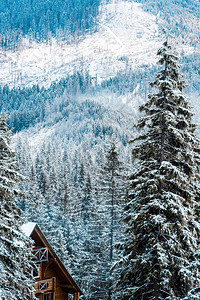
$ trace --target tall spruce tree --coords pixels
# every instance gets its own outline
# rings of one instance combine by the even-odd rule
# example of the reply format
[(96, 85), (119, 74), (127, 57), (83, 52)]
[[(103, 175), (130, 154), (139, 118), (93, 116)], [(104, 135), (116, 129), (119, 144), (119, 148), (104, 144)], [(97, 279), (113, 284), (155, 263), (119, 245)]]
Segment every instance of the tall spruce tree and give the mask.
[(21, 228), (23, 221), (21, 214), (21, 210), (16, 206), (16, 197), (19, 193), (17, 187), (17, 182), (20, 180), (21, 176), (18, 171), (15, 159), (15, 156), (10, 147), (11, 132), (8, 128), (6, 121), (6, 116), (3, 114), (0, 118), (0, 300), (34, 299), (33, 279), (32, 275), (31, 254), (31, 244), (28, 238), (22, 233)]
[(102, 237), (105, 248), (102, 254), (102, 265), (104, 265), (104, 273), (105, 277), (104, 288), (105, 291), (104, 298), (108, 300), (112, 298), (112, 276), (111, 267), (116, 258), (115, 247), (116, 243), (120, 240), (122, 234), (121, 229), (120, 222), (122, 211), (124, 206), (125, 194), (125, 167), (120, 160), (118, 151), (114, 137), (109, 145), (108, 151), (105, 155), (104, 162), (102, 163), (102, 167), (99, 171), (99, 196), (101, 200), (99, 207), (99, 214), (102, 215), (102, 219), (104, 219), (102, 230)]
[[(143, 114), (136, 127), (141, 131), (133, 141), (134, 146), (132, 152), (134, 171), (130, 179), (129, 203), (126, 208), (124, 219), (126, 226), (126, 233), (123, 241), (119, 247), (121, 257), (115, 267), (115, 274), (117, 278), (115, 286), (115, 299), (160, 299), (200, 299), (198, 294), (195, 295), (195, 288), (200, 286), (199, 266), (196, 256), (199, 239), (199, 224), (196, 220), (195, 211), (198, 206), (196, 202), (197, 194), (197, 163), (199, 155), (197, 150), (199, 143), (195, 135), (195, 127), (192, 121), (192, 113), (183, 92), (185, 85), (178, 63), (178, 58), (172, 46), (165, 42), (157, 54), (160, 58), (159, 63), (162, 67), (155, 79), (150, 85), (154, 90), (153, 94), (149, 96), (148, 101), (139, 109)], [(194, 293), (192, 297), (191, 289)]]

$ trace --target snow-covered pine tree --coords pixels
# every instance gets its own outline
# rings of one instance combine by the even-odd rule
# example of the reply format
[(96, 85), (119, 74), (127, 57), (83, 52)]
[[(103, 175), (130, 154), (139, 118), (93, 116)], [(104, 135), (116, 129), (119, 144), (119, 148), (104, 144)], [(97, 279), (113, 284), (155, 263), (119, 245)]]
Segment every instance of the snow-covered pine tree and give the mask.
[(87, 157), (82, 154), (80, 156), (81, 160), (77, 159), (76, 162), (72, 180), (76, 179), (77, 180), (74, 185), (71, 197), (71, 202), (73, 210), (71, 212), (71, 223), (73, 227), (73, 237), (71, 237), (71, 252), (70, 256), (73, 256), (73, 261), (71, 261), (71, 271), (84, 293), (83, 299), (103, 299), (102, 292), (103, 288), (101, 279), (103, 273), (102, 260), (101, 256), (102, 252), (102, 237), (99, 233), (99, 228), (102, 227), (102, 221), (101, 217), (98, 213), (97, 206), (98, 201), (95, 194), (95, 186), (96, 188), (94, 168), (92, 163), (90, 164)]
[(123, 209), (125, 196), (125, 167), (120, 160), (118, 150), (114, 138), (109, 145), (109, 149), (105, 157), (105, 164), (103, 168), (103, 175), (102, 188), (104, 193), (105, 205), (107, 213), (107, 218), (109, 221), (109, 237), (108, 241), (109, 247), (109, 261), (112, 262), (114, 258), (114, 248), (116, 241), (120, 239), (120, 227), (119, 222), (121, 218), (121, 214)]
[(15, 156), (10, 147), (10, 143), (11, 133), (7, 125), (7, 119), (3, 112), (0, 118), (0, 300), (8, 300), (34, 299), (34, 291), (33, 287), (34, 280), (32, 276), (31, 251), (31, 244), (29, 239), (22, 233), (21, 228), (23, 221), (21, 210), (16, 206), (16, 196), (18, 195), (17, 184), (20, 180), (21, 176), (18, 172)]
[(178, 63), (178, 58), (172, 46), (165, 42), (158, 52), (160, 58), (159, 63), (162, 67), (161, 71), (157, 73), (155, 80), (150, 85), (155, 91), (140, 109), (143, 114), (136, 127), (141, 131), (133, 141), (134, 145), (132, 152), (134, 167), (134, 171), (130, 179), (129, 203), (126, 208), (124, 220), (126, 225), (126, 233), (123, 241), (119, 247), (121, 257), (115, 267), (115, 273), (117, 280), (115, 287), (115, 299), (160, 299), (184, 299), (190, 290), (200, 285), (200, 280), (195, 253), (197, 249), (199, 234), (199, 224), (195, 221), (196, 189), (194, 185), (196, 174), (196, 146), (195, 127), (192, 122), (192, 114), (187, 101), (183, 94), (184, 83)]
[(112, 290), (111, 286), (112, 286), (111, 279), (112, 275), (110, 271), (112, 265), (116, 258), (115, 251), (115, 244), (120, 240), (122, 232), (120, 224), (121, 214), (123, 210), (125, 196), (126, 192), (125, 183), (125, 170), (124, 166), (120, 160), (118, 151), (114, 137), (113, 137), (111, 142), (109, 143), (109, 147), (102, 164), (102, 167), (99, 171), (99, 195), (101, 204), (99, 206), (99, 214), (101, 214), (104, 221), (102, 229), (103, 243), (105, 246), (104, 252), (102, 254), (102, 265), (104, 265), (104, 280), (103, 287), (105, 291), (104, 299), (111, 299)]

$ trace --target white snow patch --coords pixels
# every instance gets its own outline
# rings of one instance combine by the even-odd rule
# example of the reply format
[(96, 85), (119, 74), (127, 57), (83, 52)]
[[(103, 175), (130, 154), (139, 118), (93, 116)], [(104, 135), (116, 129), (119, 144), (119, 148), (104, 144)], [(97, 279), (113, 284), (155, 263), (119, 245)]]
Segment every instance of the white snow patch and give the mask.
[[(29, 143), (30, 147), (38, 148), (36, 147), (40, 145), (47, 139), (55, 132), (56, 125), (49, 127), (48, 126), (38, 130), (38, 128), (36, 128), (36, 131), (32, 132), (32, 134), (30, 138), (29, 136), (30, 145)], [(30, 132), (29, 133), (30, 135)]]
[(27, 223), (22, 225), (22, 227), (21, 227), (23, 232), (24, 232), (26, 236), (30, 237), (30, 236), (34, 229), (37, 224), (33, 222), (29, 222)]
[(54, 135), (57, 129), (58, 125), (52, 125), (51, 127), (45, 126), (47, 127), (40, 127), (40, 123), (39, 126), (29, 128), (28, 130), (24, 130), (20, 132), (14, 134), (12, 138), (12, 143), (11, 147), (15, 150), (16, 142), (19, 139), (25, 139), (27, 147), (29, 147), (29, 150), (34, 158), (36, 158), (38, 151), (36, 150), (40, 149), (41, 145), (42, 145), (47, 141), (49, 141), (51, 136)]
[(24, 242), (20, 240), (15, 239), (14, 242), (13, 242), (16, 247), (20, 247), (23, 248), (24, 246)]
[(120, 0), (116, 2), (104, 4), (100, 7), (100, 16), (97, 22), (100, 30), (87, 35), (86, 39), (81, 39), (75, 43), (60, 42), (59, 45), (54, 38), (50, 44), (32, 42), (31, 43), (24, 39), (21, 44), (20, 49), (16, 52), (8, 51), (6, 52), (0, 51), (0, 84), (8, 84), (11, 86), (17, 85), (22, 86), (37, 84), (49, 86), (51, 82), (62, 78), (68, 74), (73, 73), (75, 69), (80, 70), (87, 68), (94, 77), (98, 74), (99, 81), (115, 75), (117, 71), (124, 70), (127, 66), (127, 61), (133, 68), (141, 66), (154, 64), (157, 60), (156, 53), (162, 42), (160, 38), (155, 16), (143, 11), (142, 6), (137, 3)]

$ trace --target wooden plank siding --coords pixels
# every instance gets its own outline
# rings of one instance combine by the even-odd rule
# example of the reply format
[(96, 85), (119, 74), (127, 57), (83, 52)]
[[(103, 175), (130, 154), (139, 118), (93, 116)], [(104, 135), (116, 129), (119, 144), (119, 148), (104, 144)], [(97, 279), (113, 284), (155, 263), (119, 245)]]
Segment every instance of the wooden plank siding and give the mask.
[(80, 294), (79, 292), (78, 292), (74, 294), (74, 300), (79, 300)]
[[(48, 281), (48, 282), (52, 282), (51, 287), (51, 289), (47, 291), (49, 292), (50, 291), (55, 294), (55, 300), (67, 300), (68, 298), (68, 293), (73, 293), (74, 286), (68, 281), (63, 282), (59, 277), (59, 274), (56, 273), (55, 268), (55, 262), (53, 259), (53, 261), (41, 263), (40, 272), (40, 278), (44, 279), (43, 280), (42, 282)], [(36, 286), (38, 286), (38, 282), (41, 282), (41, 280), (39, 279), (37, 279), (36, 284)], [(76, 299), (80, 299), (78, 298), (73, 298)], [(54, 286), (53, 284), (54, 281)]]

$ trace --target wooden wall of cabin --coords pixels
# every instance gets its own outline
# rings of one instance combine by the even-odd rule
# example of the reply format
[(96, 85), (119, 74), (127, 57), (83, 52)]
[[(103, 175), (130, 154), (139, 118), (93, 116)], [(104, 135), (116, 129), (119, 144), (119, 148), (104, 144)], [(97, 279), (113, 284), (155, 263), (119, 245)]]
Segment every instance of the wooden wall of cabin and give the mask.
[[(48, 279), (52, 279), (53, 277), (53, 285), (54, 299), (52, 300), (68, 300), (68, 298), (67, 291), (62, 288), (61, 286), (61, 282), (59, 278), (59, 276), (55, 271), (54, 266), (55, 268), (55, 261), (50, 261), (52, 262), (44, 262), (40, 264), (40, 277), (36, 279), (35, 283), (36, 282)], [(43, 294), (38, 294), (36, 295), (39, 300), (43, 300), (44, 297), (42, 296), (46, 293), (45, 292), (44, 290)]]

